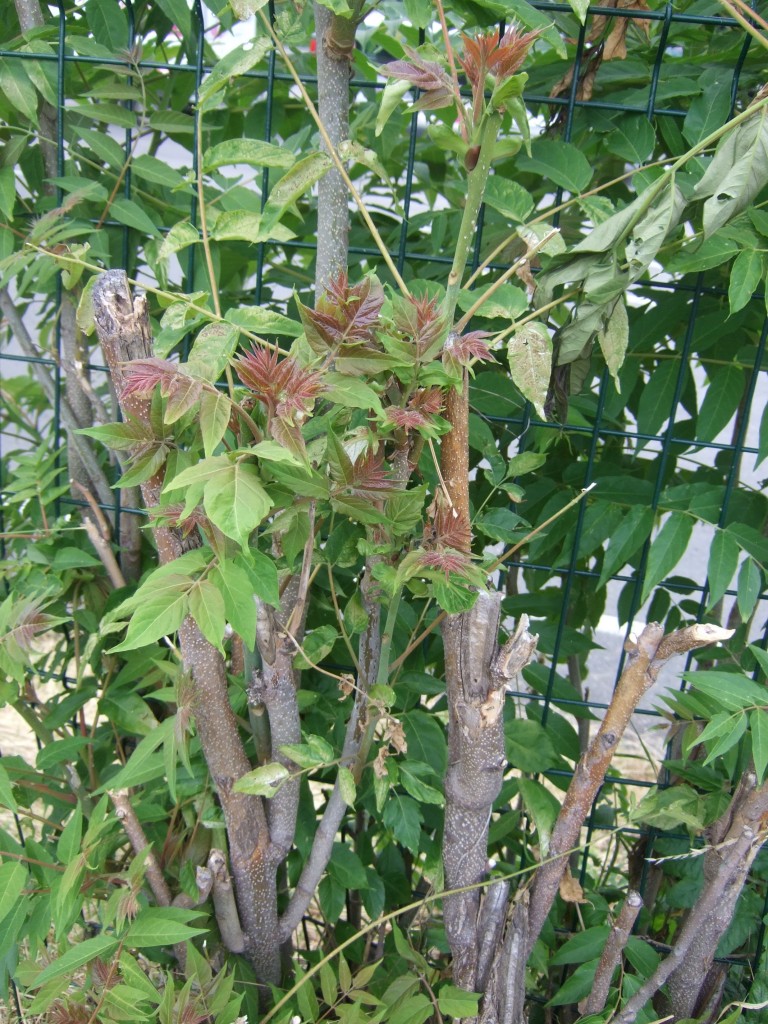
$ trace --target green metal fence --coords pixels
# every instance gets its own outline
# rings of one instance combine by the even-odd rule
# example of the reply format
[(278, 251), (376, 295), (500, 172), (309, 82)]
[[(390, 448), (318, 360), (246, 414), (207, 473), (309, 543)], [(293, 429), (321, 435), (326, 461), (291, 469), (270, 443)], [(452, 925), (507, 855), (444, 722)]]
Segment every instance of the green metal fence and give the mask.
[[(607, 370), (587, 397), (574, 398), (568, 422), (541, 421), (530, 407), (500, 391), (483, 392), (487, 382), (479, 374), (472, 393), (476, 412), (505, 444), (524, 452), (532, 441), (574, 454), (557, 460), (562, 483), (573, 489), (599, 483), (595, 494), (609, 500), (625, 487), (654, 513), (675, 511), (674, 487), (692, 486), (686, 459), (699, 463), (702, 509), (710, 491), (717, 499), (705, 518), (713, 530), (738, 520), (761, 486), (752, 464), (766, 443), (758, 428), (766, 393), (765, 348), (768, 331), (764, 296), (759, 289), (738, 315), (728, 320), (728, 285), (715, 262), (689, 257), (676, 272), (637, 283), (630, 311), (635, 346), (653, 350), (643, 365), (664, 373), (663, 408), (650, 417), (639, 407), (623, 419)], [(158, 137), (180, 140), (194, 173), (198, 156), (197, 121), (189, 114), (212, 61), (203, 26), (214, 19), (199, 3), (138, 3), (93, 5), (63, 3), (43, 27), (20, 38), (12, 4), (3, 3), (5, 43), (0, 47), (5, 89), (43, 76), (55, 109), (57, 181), (51, 203), (61, 206), (72, 193), (67, 176), (76, 155), (81, 176), (90, 164), (94, 183), (109, 169), (108, 185), (127, 203), (102, 220), (86, 216), (93, 262), (124, 267), (140, 281), (151, 281), (151, 256), (164, 232), (139, 257), (135, 243), (143, 229), (130, 202), (145, 195), (154, 165), (147, 163), (143, 178), (130, 165), (138, 154), (135, 101), (120, 98), (121, 82), (128, 96), (140, 71), (143, 87), (166, 107), (141, 110)], [(510, 17), (538, 12), (571, 30), (564, 56), (534, 67), (525, 98), (530, 111), (562, 139), (593, 155), (620, 129), (627, 138), (626, 156), (616, 155), (619, 174), (646, 122), (657, 126), (657, 135), (645, 158), (671, 152), (691, 116), (693, 84), (710, 70), (718, 104), (727, 92), (725, 120), (758, 84), (763, 62), (756, 42), (714, 3), (593, 6), (580, 26), (568, 4), (536, 0), (532, 5), (509, 3)], [(585, 652), (569, 623), (601, 577), (600, 566), (589, 563), (590, 543), (601, 537), (599, 515), (585, 501), (558, 528), (559, 549), (551, 536), (509, 565), (507, 612), (529, 611), (540, 620), (549, 668), (527, 678), (514, 698), (536, 704), (545, 725), (553, 708), (601, 710), (606, 702), (578, 692), (579, 659)], [(413, 115), (400, 144), (402, 158), (397, 185), (403, 215), (396, 219), (379, 209), (386, 240), (398, 268), (430, 281), (444, 275), (451, 259), (424, 230), (425, 169), (419, 167), (423, 122)], [(292, 239), (233, 245), (229, 268), (244, 260), (249, 270), (232, 290), (251, 302), (283, 305), (291, 285), (309, 289), (312, 263), (311, 208), (304, 234)], [(61, 319), (46, 328), (32, 300), (24, 313), (36, 351), (18, 348), (18, 335), (6, 322), (0, 360), (0, 387), (38, 368), (52, 379), (57, 399), (51, 410), (56, 444), (65, 444), (60, 399), (64, 391)], [(244, 74), (240, 124), (247, 135), (268, 141), (297, 122), (290, 76), (272, 52), (263, 67)], [(712, 534), (703, 537), (699, 557), (665, 580), (647, 615), (664, 619), (677, 604), (680, 616), (703, 617), (708, 601), (707, 556)], [(690, 410), (717, 378), (704, 376), (718, 361), (731, 363), (740, 374), (734, 415), (713, 438), (691, 430)], [(642, 594), (651, 547), (649, 536), (631, 565), (620, 564), (613, 573), (608, 607), (625, 632), (631, 631), (644, 605)], [(601, 18), (627, 22), (627, 31), (646, 36), (645, 63), (605, 59), (606, 38), (592, 35)], [(379, 255), (357, 223), (351, 232), (350, 259), (356, 271), (378, 266)], [(0, 485), (11, 485), (19, 453), (8, 418), (0, 452)], [(165, 31), (172, 39), (170, 12), (185, 19), (183, 44), (172, 59), (162, 60), (156, 40)], [(473, 270), (495, 246), (499, 227), (485, 216), (477, 226)], [(194, 289), (203, 270), (197, 246), (179, 256), (184, 288)], [(65, 289), (60, 276), (47, 281), (37, 300), (46, 316), (59, 306)], [(14, 126), (0, 124), (6, 148), (3, 171), (24, 158)], [(527, 507), (543, 515), (558, 495), (543, 484), (533, 484)], [(385, 83), (355, 70), (352, 93), (367, 98), (378, 93)], [(314, 89), (313, 55), (306, 47), (295, 56), (305, 84)], [(766, 924), (759, 923), (750, 944), (751, 970), (758, 971)], [(85, 74), (90, 67), (104, 73), (105, 93), (83, 97), (81, 90), (98, 80)], [(31, 227), (39, 211), (23, 204), (13, 223), (17, 230)], [(632, 452), (643, 470), (622, 484), (623, 456)], [(275, 176), (267, 166), (257, 176), (262, 209)], [(104, 366), (88, 356), (93, 388), (104, 393)], [(193, 188), (183, 191), (193, 227), (199, 223), (198, 198)], [(493, 11), (466, 3), (469, 18), (493, 23)], [(752, 639), (764, 628), (765, 593), (753, 618)], [(615, 775), (612, 780), (646, 790), (652, 779)], [(550, 206), (559, 207), (565, 194), (562, 184), (551, 187)], [(122, 30), (122, 56), (107, 51)], [(655, 833), (649, 830), (645, 856), (654, 856)], [(61, 493), (60, 508), (79, 504), (68, 493)], [(375, 28), (368, 30), (368, 48), (379, 49)], [(723, 598), (732, 604), (739, 592), (732, 582)], [(606, 825), (598, 813), (589, 823), (590, 832)], [(503, 253), (489, 264), (491, 270), (507, 266)], [(101, 105), (108, 129), (92, 117)], [(462, 197), (448, 184), (447, 203)], [(115, 508), (116, 519), (139, 510)], [(570, 210), (551, 219), (567, 225)], [(757, 874), (766, 878), (765, 850)], [(151, 38), (152, 60), (141, 52)], [(612, 669), (618, 679), (623, 654)]]

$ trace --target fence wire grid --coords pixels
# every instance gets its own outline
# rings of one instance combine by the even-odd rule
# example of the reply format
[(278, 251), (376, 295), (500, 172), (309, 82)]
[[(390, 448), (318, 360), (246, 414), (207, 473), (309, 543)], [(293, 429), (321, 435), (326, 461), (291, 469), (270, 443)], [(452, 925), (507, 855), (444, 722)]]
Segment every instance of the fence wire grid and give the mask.
[[(675, 333), (656, 355), (672, 367), (660, 429), (644, 430), (639, 422), (621, 424), (614, 387), (607, 370), (565, 424), (540, 420), (530, 406), (498, 392), (483, 394), (484, 378), (478, 374), (473, 401), (478, 414), (521, 452), (532, 438), (550, 433), (577, 453), (565, 476), (574, 489), (598, 482), (597, 496), (621, 489), (606, 452), (633, 451), (646, 458), (649, 472), (643, 482), (646, 506), (656, 513), (669, 508), (662, 501), (681, 457), (694, 457), (706, 468), (707, 485), (717, 486), (718, 513), (710, 522), (713, 529), (732, 521), (740, 485), (759, 492), (760, 481), (750, 464), (759, 454), (758, 433), (766, 391), (765, 347), (768, 330), (763, 291), (756, 292), (740, 315), (728, 321), (726, 284), (705, 266), (641, 281), (633, 287), (629, 310), (640, 343), (668, 330)], [(15, 8), (4, 0), (0, 75), (6, 92), (25, 78), (50, 95), (55, 115), (55, 205), (66, 203), (74, 187), (67, 177), (76, 158), (77, 173), (126, 201), (144, 200), (152, 166), (145, 161), (144, 177), (132, 168), (139, 155), (158, 153), (172, 171), (176, 158), (196, 175), (200, 149), (193, 109), (203, 79), (215, 68), (214, 16), (199, 1), (167, 3), (60, 3), (46, 12), (42, 25), (20, 36)], [(580, 25), (568, 4), (536, 0), (525, 7), (569, 28), (564, 59), (533, 69), (524, 100), (541, 125), (555, 125), (559, 138), (581, 147), (595, 126), (656, 124), (661, 139), (677, 138), (690, 113), (690, 102), (679, 80), (692, 70), (717, 69), (727, 79), (728, 117), (754, 91), (765, 62), (754, 39), (714, 2), (592, 6)], [(611, 670), (589, 668), (605, 676), (599, 698), (565, 690), (557, 668), (563, 665), (572, 685), (577, 657), (584, 653), (569, 627), (573, 607), (602, 574), (583, 557), (585, 536), (597, 528), (584, 501), (567, 525), (559, 552), (540, 546), (508, 566), (508, 612), (535, 610), (543, 616), (548, 670), (513, 695), (520, 702), (534, 702), (545, 726), (552, 709), (602, 711), (623, 664), (622, 640), (642, 618), (665, 617), (672, 593), (693, 617), (703, 618), (709, 597), (705, 565), (693, 563), (662, 584), (667, 597), (650, 603), (641, 597), (651, 545), (650, 535), (635, 563), (611, 574), (606, 612), (612, 618), (616, 658)], [(423, 225), (435, 212), (424, 191), (429, 169), (418, 166), (425, 119), (413, 115), (402, 140), (403, 165), (395, 189), (402, 207), (399, 219), (387, 207), (386, 189), (374, 187), (372, 203), (397, 269), (431, 280), (444, 276), (452, 256), (437, 245), (439, 217), (431, 234)], [(67, 387), (61, 319), (50, 312), (59, 307), (65, 290), (60, 275), (25, 303), (24, 320), (36, 350), (19, 346), (19, 329), (5, 318), (0, 364), (0, 389), (17, 388), (19, 375), (43, 372), (52, 380), (56, 399), (47, 413), (56, 446), (64, 446), (67, 433), (61, 403)], [(293, 286), (308, 292), (312, 282), (311, 207), (302, 237), (234, 246), (232, 256), (222, 255), (222, 270), (239, 276), (235, 289), (246, 302), (284, 307)], [(225, 129), (269, 142), (286, 136), (286, 123), (299, 143), (312, 133), (306, 118), (302, 119), (291, 76), (272, 51), (263, 66), (242, 76), (244, 104)], [(88, 261), (125, 268), (140, 283), (155, 284), (157, 246), (168, 228), (138, 222), (133, 206), (113, 204), (107, 218), (86, 217), (83, 235), (92, 243)], [(743, 372), (736, 416), (713, 438), (699, 439), (680, 412), (705, 385), (692, 369), (715, 335), (725, 339)], [(647, 33), (651, 73), (647, 81), (633, 59), (603, 63), (591, 33), (598, 19), (622, 19), (638, 33)], [(204, 288), (205, 273), (198, 245), (179, 255), (177, 279), (160, 280), (161, 287)], [(356, 221), (350, 237), (350, 262), (359, 272), (379, 267), (379, 254)], [(0, 485), (7, 496), (19, 455), (7, 417), (0, 450)], [(362, 72), (358, 63), (350, 85), (360, 107), (383, 89), (385, 80)], [(498, 232), (481, 216), (474, 243), (473, 270), (496, 246)], [(275, 174), (267, 166), (255, 176), (252, 199), (237, 198), (256, 213), (266, 203)], [(4, 170), (22, 158), (17, 127), (0, 121)], [(310, 93), (316, 86), (311, 50), (295, 49), (296, 64)], [(89, 353), (87, 366), (98, 392), (107, 394), (99, 351)], [(635, 787), (641, 796), (656, 780), (617, 773), (605, 781)], [(758, 973), (766, 926), (761, 922), (752, 942), (748, 968)], [(363, 45), (385, 60), (374, 24), (361, 29)], [(187, 198), (190, 224), (199, 226), (198, 194), (184, 188), (181, 173), (179, 188)], [(751, 638), (767, 644), (764, 592)], [(31, 228), (39, 211), (28, 206), (15, 221)], [(611, 826), (596, 812), (587, 823), (587, 833)], [(475, 19), (484, 14), (490, 28), (494, 17), (480, 5), (464, 4)], [(551, 188), (550, 205), (558, 208), (567, 193), (562, 185)], [(139, 79), (147, 104), (143, 110), (130, 95)], [(696, 551), (705, 558), (712, 534), (703, 533)], [(64, 490), (58, 500), (62, 510), (79, 503)], [(490, 271), (508, 267), (503, 253), (488, 264)], [(141, 511), (121, 508), (115, 497), (115, 520)], [(654, 856), (655, 831), (649, 830), (645, 856)], [(693, 30), (701, 41), (686, 65)], [(638, 715), (657, 720), (661, 713), (645, 706)], [(462, 198), (446, 184), (446, 205)], [(162, 61), (164, 33), (174, 57)], [(23, 143), (37, 150), (33, 128)], [(734, 603), (738, 590), (730, 585), (724, 597)], [(151, 239), (141, 252), (135, 242), (140, 235)], [(393, 4), (382, 4), (382, 17), (392, 16)], [(67, 686), (73, 682), (62, 668), (58, 678)], [(509, 3), (510, 20), (523, 5)], [(536, 586), (536, 575), (557, 587)], [(238, 29), (243, 40), (253, 24)]]

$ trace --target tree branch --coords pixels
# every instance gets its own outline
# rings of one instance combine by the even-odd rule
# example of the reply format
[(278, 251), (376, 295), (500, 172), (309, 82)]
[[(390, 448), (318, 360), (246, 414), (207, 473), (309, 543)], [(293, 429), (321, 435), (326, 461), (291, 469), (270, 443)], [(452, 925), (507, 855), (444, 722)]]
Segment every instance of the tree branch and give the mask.
[[(377, 678), (381, 648), (381, 605), (375, 596), (375, 581), (367, 571), (361, 580), (361, 594), (363, 605), (368, 614), (368, 625), (361, 635), (359, 643), (359, 668), (352, 709), (346, 728), (340, 763), (352, 770), (355, 780), (359, 781), (368, 756), (373, 734), (367, 719), (367, 693)], [(332, 854), (334, 842), (340, 825), (347, 810), (337, 778), (316, 831), (311, 850), (289, 904), (280, 920), (280, 942), (287, 940), (301, 921), (308, 908)]]
[(618, 965), (636, 919), (643, 905), (642, 897), (637, 891), (630, 890), (612, 927), (599, 961), (592, 989), (588, 997), (579, 1004), (579, 1012), (584, 1015), (601, 1013), (604, 1008), (615, 969)]
[[(333, 149), (338, 150), (339, 144), (349, 138), (349, 83), (356, 31), (361, 3), (355, 3), (352, 15), (347, 18), (334, 14), (316, 0), (314, 7), (318, 85), (318, 113)], [(333, 168), (319, 181), (317, 212), (318, 219), (315, 288), (316, 303), (321, 298), (333, 276), (347, 267), (349, 225), (350, 221), (347, 185), (337, 168)]]
[[(193, 710), (203, 751), (224, 812), (241, 919), (246, 935), (246, 950), (261, 981), (278, 982), (280, 975), (275, 877), (269, 859), (269, 834), (263, 802), (259, 797), (233, 792), (233, 783), (251, 769), (239, 734), (237, 722), (229, 703), (225, 663), (220, 653), (205, 639), (194, 620), (188, 615), (178, 630), (182, 664), (193, 680)], [(125, 383), (123, 365), (133, 359), (151, 357), (152, 347), (146, 300), (142, 295), (132, 300), (124, 271), (109, 271), (99, 277), (93, 291), (94, 313), (98, 334), (124, 417), (148, 423), (150, 400), (124, 394)], [(161, 565), (175, 560), (183, 551), (180, 535), (173, 529), (158, 526), (153, 529)], [(162, 469), (142, 485), (142, 496), (147, 509), (157, 506), (163, 482)], [(184, 543), (200, 543), (192, 536)]]
[[(447, 618), (443, 628), (448, 704), (448, 766), (445, 782), (446, 799), (443, 850), (446, 890), (475, 887), (444, 898), (445, 931), (453, 957), (453, 983), (471, 991), (476, 990), (479, 952), (484, 936), (478, 936), (479, 884), (488, 871), (487, 839), (492, 806), (500, 791), (506, 765), (503, 720), (504, 692), (509, 681), (531, 660), (538, 638), (527, 631), (527, 618), (523, 616), (514, 635), (500, 650), (497, 643), (501, 598), (499, 593), (480, 592), (471, 612)], [(496, 920), (491, 913), (487, 924), (495, 928)]]
[(115, 808), (117, 818), (119, 819), (130, 842), (135, 856), (139, 856), (150, 847), (145, 857), (145, 876), (156, 902), (158, 906), (167, 907), (171, 905), (171, 893), (156, 857), (152, 850), (141, 825), (131, 805), (129, 792), (126, 790), (110, 791), (109, 795)]

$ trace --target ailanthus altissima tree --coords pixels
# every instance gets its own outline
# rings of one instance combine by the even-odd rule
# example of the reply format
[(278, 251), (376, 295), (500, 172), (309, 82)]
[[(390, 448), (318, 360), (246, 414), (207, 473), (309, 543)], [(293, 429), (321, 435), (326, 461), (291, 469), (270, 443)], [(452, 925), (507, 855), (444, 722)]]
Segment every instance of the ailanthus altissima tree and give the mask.
[[(14, 584), (0, 610), (5, 694), (42, 742), (35, 769), (11, 755), (0, 761), (0, 797), (20, 824), (2, 835), (3, 970), (24, 1010), (55, 1020), (284, 1020), (517, 1022), (549, 1012), (634, 1022), (663, 1013), (705, 1019), (730, 999), (764, 1000), (764, 984), (714, 959), (734, 951), (753, 956), (765, 884), (768, 742), (765, 650), (751, 642), (766, 561), (763, 495), (734, 489), (765, 339), (753, 293), (763, 271), (766, 109), (735, 7), (713, 43), (681, 28), (682, 61), (668, 49), (668, 26), (640, 3), (613, 17), (515, 4), (515, 25), (498, 4), (403, 5), (316, 4), (313, 10), (239, 0), (217, 15), (219, 30), (248, 17), (250, 40), (215, 50), (186, 2), (85, 4), (55, 19), (19, 0), (12, 59), (3, 64), (2, 315), (36, 375), (8, 385), (7, 431), (21, 435), (6, 484), (5, 578)], [(678, 723), (662, 781), (636, 808), (610, 766), (636, 708), (667, 661), (699, 650), (702, 663), (668, 704)], [(578, 700), (591, 640), (615, 576), (622, 622), (652, 602), (626, 640), (613, 699), (590, 736), (590, 709)], [(686, 97), (684, 115), (638, 113), (629, 93), (610, 117), (601, 98), (647, 74), (655, 96)], [(698, 522), (715, 527), (705, 580), (671, 579)], [(732, 424), (732, 462), (688, 468), (687, 458)], [(55, 403), (70, 455), (68, 483), (48, 438), (45, 402)], [(707, 354), (724, 311), (730, 313), (740, 350)], [(715, 269), (727, 285), (669, 288), (688, 271)], [(60, 352), (68, 390), (60, 395), (43, 352)], [(43, 703), (37, 687), (53, 673), (67, 676), (63, 691)], [(705, 67), (693, 86), (674, 84), (692, 61)], [(35, 303), (56, 314), (34, 338)], [(679, 322), (689, 324), (682, 353), (671, 345)], [(708, 379), (696, 389), (690, 370), (694, 354)], [(569, 94), (567, 123), (555, 112)]]

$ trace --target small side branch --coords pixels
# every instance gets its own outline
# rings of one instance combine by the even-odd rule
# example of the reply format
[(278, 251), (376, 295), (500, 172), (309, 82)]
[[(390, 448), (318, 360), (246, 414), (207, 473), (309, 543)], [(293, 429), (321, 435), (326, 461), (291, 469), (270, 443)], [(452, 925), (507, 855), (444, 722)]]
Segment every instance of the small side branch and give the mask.
[(596, 973), (592, 989), (588, 997), (579, 1004), (579, 1010), (582, 1015), (597, 1014), (602, 1012), (606, 1002), (614, 972), (618, 965), (636, 919), (643, 905), (643, 900), (638, 892), (631, 890), (622, 906), (603, 949)]
[[(359, 669), (352, 710), (347, 724), (341, 758), (341, 764), (350, 768), (358, 782), (367, 759), (373, 735), (372, 723), (368, 721), (368, 691), (375, 682), (378, 672), (381, 647), (381, 605), (376, 598), (372, 576), (367, 570), (360, 585), (363, 604), (368, 614), (368, 625), (361, 636), (359, 646)], [(318, 825), (310, 852), (294, 892), (280, 921), (279, 937), (281, 942), (286, 941), (298, 926), (307, 910), (332, 854), (334, 841), (347, 809), (337, 778)]]
[(116, 816), (121, 822), (136, 856), (144, 855), (146, 878), (158, 906), (167, 907), (171, 905), (172, 901), (170, 890), (166, 882), (159, 864), (131, 804), (128, 790), (111, 791), (109, 795), (115, 808)]
[(212, 849), (208, 859), (207, 867), (212, 879), (212, 890), (215, 913), (223, 944), (229, 951), (237, 953), (243, 952), (246, 944), (241, 926), (233, 891), (232, 880), (227, 869), (226, 858), (222, 850)]

